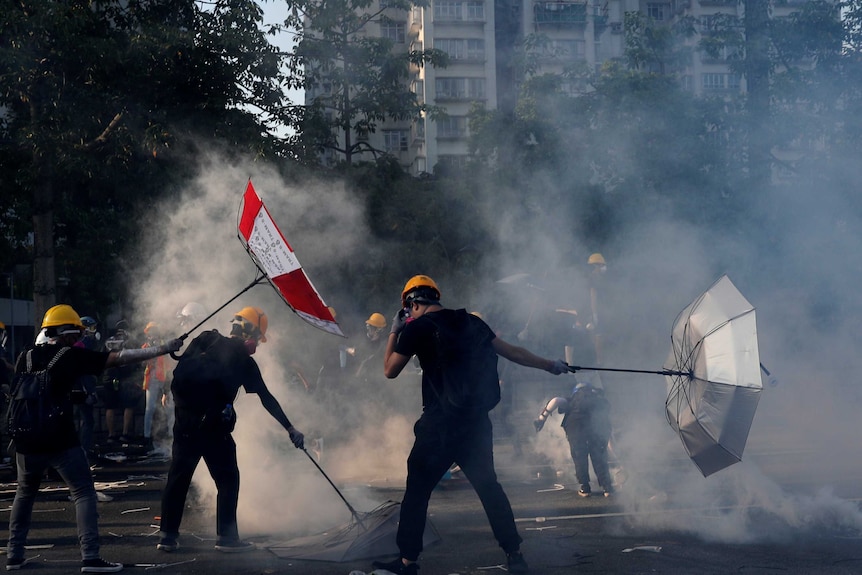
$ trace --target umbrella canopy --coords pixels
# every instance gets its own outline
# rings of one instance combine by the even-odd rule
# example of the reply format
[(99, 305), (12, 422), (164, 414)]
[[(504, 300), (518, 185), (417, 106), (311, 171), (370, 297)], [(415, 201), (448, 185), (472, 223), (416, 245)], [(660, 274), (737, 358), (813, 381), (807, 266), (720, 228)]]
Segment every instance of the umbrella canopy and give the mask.
[(688, 454), (705, 477), (741, 460), (744, 449), (762, 389), (755, 314), (754, 308), (737, 289), (728, 277), (724, 275), (680, 313), (673, 325), (671, 351), (664, 365), (665, 370), (680, 372), (666, 375), (668, 390), (666, 413), (669, 424), (677, 431)]
[[(399, 554), (395, 539), (398, 523), (400, 507), (399, 503), (388, 501), (372, 511), (364, 514), (361, 523), (353, 520), (346, 524), (326, 532), (268, 545), (268, 549), (282, 559), (297, 559), (319, 561), (340, 562)], [(441, 539), (437, 531), (429, 519), (426, 523), (422, 544), (426, 547)]]

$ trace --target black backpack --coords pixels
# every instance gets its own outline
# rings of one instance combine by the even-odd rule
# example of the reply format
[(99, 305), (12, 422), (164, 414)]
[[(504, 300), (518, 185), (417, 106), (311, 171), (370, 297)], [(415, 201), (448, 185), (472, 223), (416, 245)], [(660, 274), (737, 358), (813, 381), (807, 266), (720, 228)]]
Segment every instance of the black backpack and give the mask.
[(236, 416), (232, 409), (225, 411), (228, 405), (232, 406), (235, 396), (228, 388), (224, 380), (229, 374), (225, 371), (229, 368), (223, 362), (222, 354), (230, 350), (225, 349), (227, 340), (215, 330), (204, 332), (194, 339), (179, 358), (177, 364), (174, 368), (171, 388), (176, 406), (187, 412), (196, 414), (199, 426), (218, 427), (217, 431), (231, 432), (236, 421)]
[(44, 370), (33, 371), (32, 360), (32, 350), (27, 351), (24, 358), (25, 370), (16, 369), (10, 394), (10, 401), (6, 417), (6, 431), (12, 439), (30, 444), (51, 442), (62, 432), (62, 422), (66, 413), (72, 409), (71, 399), (62, 402), (52, 390), (50, 371), (69, 348), (64, 346), (54, 356)]
[(437, 366), (441, 375), (443, 391), (438, 396), (441, 407), (445, 413), (459, 416), (491, 411), (499, 402), (500, 397), (499, 375), (497, 369), (498, 357), (492, 346), (493, 335), (482, 320), (468, 313), (464, 309), (454, 310), (455, 321), (446, 324), (440, 323), (428, 316), (424, 316), (435, 326), (434, 340), (437, 359)]

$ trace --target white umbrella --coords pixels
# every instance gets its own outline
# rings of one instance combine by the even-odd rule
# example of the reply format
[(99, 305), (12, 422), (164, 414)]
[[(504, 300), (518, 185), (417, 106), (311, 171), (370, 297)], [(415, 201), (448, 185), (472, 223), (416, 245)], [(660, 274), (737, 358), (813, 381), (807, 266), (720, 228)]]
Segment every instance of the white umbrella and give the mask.
[(677, 431), (688, 454), (705, 477), (741, 460), (762, 388), (754, 307), (742, 295), (725, 274), (680, 313), (673, 325), (671, 351), (663, 367), (668, 371), (681, 372), (666, 375), (668, 390), (666, 413), (669, 424)]

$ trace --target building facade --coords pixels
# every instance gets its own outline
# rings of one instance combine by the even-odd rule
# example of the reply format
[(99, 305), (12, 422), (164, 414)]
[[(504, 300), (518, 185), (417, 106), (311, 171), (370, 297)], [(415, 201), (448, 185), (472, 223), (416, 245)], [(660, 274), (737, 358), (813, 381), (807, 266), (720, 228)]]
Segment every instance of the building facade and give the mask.
[[(420, 50), (433, 47), (450, 55), (447, 68), (415, 67), (410, 71), (409, 87), (420, 101), (445, 108), (447, 116), (437, 119), (424, 117), (415, 122), (386, 122), (379, 131), (367, 135), (369, 145), (392, 155), (413, 175), (432, 173), (438, 166), (463, 164), (468, 158), (469, 123), (466, 114), (477, 103), (489, 109), (513, 109), (521, 80), (517, 59), (524, 57), (523, 45), (526, 38), (541, 38), (540, 48), (531, 52), (529, 65), (535, 70), (552, 73), (578, 62), (595, 70), (609, 60), (621, 58), (625, 51), (624, 24), (626, 13), (635, 12), (661, 26), (690, 17), (695, 24), (695, 34), (686, 40), (692, 56), (678, 70), (666, 71), (678, 75), (684, 87), (696, 95), (731, 96), (745, 91), (745, 80), (730, 66), (736, 57), (733, 49), (723, 49), (717, 54), (709, 54), (696, 48), (702, 38), (716, 32), (727, 18), (743, 19), (745, 2), (736, 0), (432, 0), (429, 6), (406, 10), (386, 7), (386, 0), (376, 0), (370, 9), (384, 8), (387, 24), (368, 30), (392, 39), (396, 50)], [(770, 17), (781, 18), (799, 9), (806, 0), (782, 0), (770, 3)], [(357, 155), (359, 160), (372, 160), (374, 155), (368, 152)], [(325, 164), (334, 161), (334, 157), (323, 157)], [(305, 98), (313, 98), (316, 92), (308, 91)]]

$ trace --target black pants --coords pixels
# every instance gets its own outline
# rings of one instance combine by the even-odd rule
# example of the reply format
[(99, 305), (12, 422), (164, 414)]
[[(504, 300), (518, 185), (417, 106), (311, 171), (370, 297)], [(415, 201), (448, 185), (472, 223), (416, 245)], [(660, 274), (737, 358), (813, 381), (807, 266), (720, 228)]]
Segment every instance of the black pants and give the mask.
[(236, 453), (236, 445), (230, 433), (220, 432), (204, 429), (189, 429), (183, 430), (178, 421), (175, 426), (172, 450), (172, 459), (162, 499), (161, 520), (161, 532), (174, 537), (178, 536), (187, 494), (196, 468), (202, 457), (217, 488), (217, 533), (219, 540), (238, 540), (237, 513), (240, 479)]
[(610, 434), (589, 429), (589, 425), (581, 425), (570, 420), (565, 426), (565, 430), (570, 449), (571, 456), (574, 462), (577, 481), (583, 486), (589, 486), (590, 480), (589, 466), (590, 460), (600, 486), (606, 490), (612, 490), (612, 484), (609, 469), (607, 449)]
[(423, 548), (423, 538), (429, 500), (433, 489), (453, 463), (457, 463), (473, 487), (481, 501), (495, 537), (505, 552), (518, 551), (522, 540), (517, 531), (511, 506), (494, 470), (492, 424), (487, 414), (457, 419), (425, 413), (414, 425), (415, 441), (407, 462), (408, 470), (406, 489), (402, 504), (396, 541), (402, 557), (413, 561), (417, 560)]

